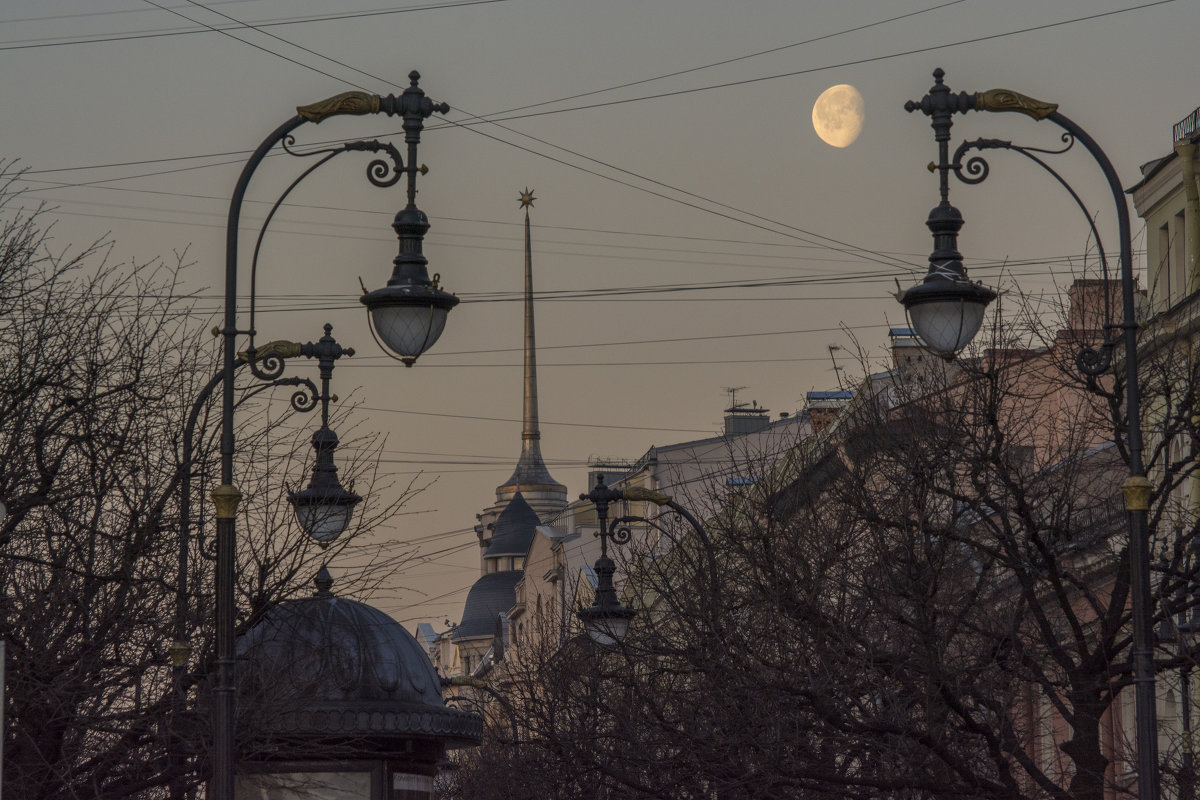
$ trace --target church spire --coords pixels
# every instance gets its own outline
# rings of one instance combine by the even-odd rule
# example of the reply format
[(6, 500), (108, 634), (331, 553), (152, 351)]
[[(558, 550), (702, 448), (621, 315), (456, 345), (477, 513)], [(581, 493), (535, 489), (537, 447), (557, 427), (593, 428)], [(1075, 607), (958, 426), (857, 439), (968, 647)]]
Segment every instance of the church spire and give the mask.
[(524, 364), (522, 450), (516, 469), (508, 481), (497, 489), (497, 500), (509, 499), (517, 492), (523, 492), (530, 500), (543, 498), (555, 505), (565, 504), (566, 488), (551, 477), (544, 463), (540, 448), (536, 364), (536, 347), (534, 318), (530, 218), (529, 210), (535, 200), (532, 190), (526, 188), (519, 196), (519, 201), (525, 212), (524, 328)]
[(524, 230), (525, 236), (524, 313), (524, 389), (522, 451), (523, 456), (532, 449), (537, 452), (537, 459), (541, 461), (540, 450), (540, 433), (538, 421), (537, 385), (536, 372), (536, 347), (534, 321), (530, 220), (529, 210), (535, 199), (531, 190), (527, 188), (520, 196), (520, 203), (525, 212)]

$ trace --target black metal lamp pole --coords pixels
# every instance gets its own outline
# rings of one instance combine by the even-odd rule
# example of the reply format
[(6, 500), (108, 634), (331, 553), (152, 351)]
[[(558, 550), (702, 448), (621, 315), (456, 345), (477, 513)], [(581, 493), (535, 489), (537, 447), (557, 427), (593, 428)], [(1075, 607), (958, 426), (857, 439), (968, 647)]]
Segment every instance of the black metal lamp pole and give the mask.
[[(953, 93), (943, 82), (944, 72), (939, 67), (933, 74), (936, 83), (922, 100), (906, 102), (906, 111), (920, 111), (930, 117), (939, 147), (939, 161), (930, 167), (939, 171), (943, 203), (931, 215), (928, 224), (936, 239), (926, 282), (900, 295), (918, 335), (940, 355), (950, 357), (967, 344), (979, 327), (963, 338), (956, 337), (967, 327), (960, 321), (982, 319), (983, 309), (995, 294), (967, 281), (957, 249), (957, 232), (963, 220), (948, 202), (948, 177), (951, 172), (966, 184), (980, 183), (988, 176), (988, 163), (978, 155), (963, 163), (963, 154), (972, 149), (1004, 149), (1018, 152), (1039, 164), (1069, 191), (1091, 224), (1089, 212), (1071, 186), (1040, 157), (1065, 152), (1078, 140), (1099, 165), (1109, 185), (1118, 218), (1122, 304), (1122, 322), (1105, 326), (1109, 336), (1100, 349), (1084, 348), (1075, 359), (1082, 373), (1092, 378), (1110, 369), (1114, 347), (1121, 342), (1124, 357), (1129, 475), (1122, 488), (1129, 517), (1129, 552), (1133, 637), (1132, 658), (1134, 666), (1138, 796), (1141, 800), (1159, 800), (1157, 724), (1147, 518), (1152, 488), (1143, 465), (1136, 317), (1130, 218), (1122, 186), (1107, 155), (1085, 131), (1051, 105), (1009, 90), (997, 89), (976, 93)], [(986, 139), (962, 142), (951, 160), (948, 150), (953, 114), (970, 111), (1021, 112), (1037, 120), (1049, 120), (1064, 130), (1066, 146), (1056, 152), (1019, 146), (1006, 141)], [(938, 277), (948, 254), (957, 267), (949, 280)], [(931, 298), (922, 288), (938, 281), (937, 286), (952, 291)]]
[[(428, 226), (424, 213), (415, 207), (416, 176), (426, 171), (416, 160), (423, 122), (435, 112), (447, 113), (449, 106), (432, 102), (418, 86), (419, 74), (410, 72), (410, 85), (400, 96), (348, 92), (302, 108), (261, 143), (244, 166), (231, 198), (226, 237), (225, 301), (222, 390), (221, 483), (212, 493), (217, 519), (216, 620), (217, 670), (215, 694), (215, 739), (211, 793), (216, 800), (234, 800), (235, 517), (241, 494), (234, 484), (234, 378), (237, 365), (236, 338), (249, 335), (253, 355), (254, 319), (254, 292), (251, 288), (250, 329), (237, 328), (238, 238), (242, 203), (249, 182), (261, 162), (278, 143), (295, 156), (325, 155), (299, 176), (276, 202), (267, 219), (267, 224), (290, 190), (314, 170), (341, 152), (385, 150), (393, 160), (392, 175), (388, 178), (389, 164), (379, 159), (368, 167), (368, 179), (377, 186), (393, 186), (403, 174), (408, 178), (408, 206), (398, 214), (394, 226), (401, 244), (388, 285), (361, 298), (371, 314), (374, 333), (408, 366), (441, 335), (447, 313), (459, 300), (439, 287), (436, 276), (430, 280), (421, 250), (422, 238)], [(292, 132), (307, 122), (318, 123), (332, 116), (378, 114), (402, 116), (407, 148), (406, 164), (394, 147), (376, 142), (351, 142), (329, 150), (294, 153)], [(320, 457), (328, 448), (328, 438), (322, 435), (322, 442), (313, 441)], [(307, 491), (319, 492), (328, 487), (316, 478)]]
[(597, 579), (594, 602), (590, 607), (577, 611), (590, 638), (604, 646), (610, 646), (622, 640), (636, 611), (623, 606), (618, 599), (613, 583), (615, 564), (608, 555), (608, 540), (618, 544), (628, 543), (632, 537), (631, 522), (652, 522), (649, 518), (637, 515), (621, 516), (609, 521), (608, 515), (610, 503), (622, 501), (645, 501), (669, 509), (683, 518), (698, 536), (704, 548), (710, 583), (713, 588), (717, 588), (717, 568), (712, 544), (700, 522), (687, 510), (667, 495), (641, 487), (614, 489), (605, 484), (603, 475), (598, 475), (596, 485), (587, 493), (579, 495), (581, 500), (591, 501), (596, 509), (599, 529), (596, 534), (601, 540), (601, 554), (594, 566)]

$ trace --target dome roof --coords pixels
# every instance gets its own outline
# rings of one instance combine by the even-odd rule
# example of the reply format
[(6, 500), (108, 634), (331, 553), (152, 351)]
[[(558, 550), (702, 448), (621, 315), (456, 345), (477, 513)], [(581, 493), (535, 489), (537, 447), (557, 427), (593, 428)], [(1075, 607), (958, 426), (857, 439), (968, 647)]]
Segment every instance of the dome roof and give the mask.
[(441, 696), (440, 681), (426, 653), (412, 635), (385, 613), (367, 604), (332, 595), (330, 574), (323, 568), (317, 579), (318, 591), (313, 597), (282, 602), (238, 640), (240, 696), (247, 698), (247, 713), (260, 714), (260, 708), (269, 710), (269, 716), (255, 720), (275, 732), (302, 733), (313, 731), (325, 735), (362, 735), (409, 738), (415, 736), (441, 739), (449, 746), (478, 743), (482, 727), (479, 716), (445, 707)]
[(515, 587), (524, 574), (520, 569), (486, 574), (480, 577), (474, 584), (469, 592), (465, 605), (462, 619), (452, 635), (452, 641), (494, 635), (498, 615), (509, 610), (516, 602)]
[(525, 556), (536, 534), (536, 528), (540, 523), (540, 519), (519, 491), (499, 515), (494, 523), (490, 545), (484, 554), (484, 558), (507, 556)]

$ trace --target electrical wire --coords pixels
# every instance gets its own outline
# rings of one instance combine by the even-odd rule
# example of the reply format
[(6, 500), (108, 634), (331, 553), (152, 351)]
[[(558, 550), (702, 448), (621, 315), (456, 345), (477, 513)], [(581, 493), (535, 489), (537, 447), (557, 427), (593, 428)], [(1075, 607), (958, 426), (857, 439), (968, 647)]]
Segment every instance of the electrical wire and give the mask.
[[(507, 0), (454, 0), (453, 2), (433, 3), (399, 8), (328, 15), (314, 15), (259, 22), (254, 24), (259, 28), (364, 18), (423, 11), (507, 2)], [(35, 49), (53, 47), (189, 35), (210, 32), (210, 27), (183, 30), (171, 29), (156, 31), (148, 31), (111, 35), (66, 41), (15, 40), (0, 43), (0, 51)], [(18, 21), (25, 20), (5, 20), (0, 23)]]
[[(98, 11), (78, 12), (30, 17), (0, 19), (0, 25), (33, 22), (43, 22), (57, 20), (101, 17), (134, 14), (146, 14), (146, 9), (124, 8), (122, 9), (110, 9)], [(239, 5), (254, 2), (258, 0), (210, 0), (212, 5)]]
[(945, 42), (933, 45), (810, 68), (703, 86), (604, 102), (522, 114), (490, 116), (477, 124), (505, 122), (541, 116), (600, 108), (679, 96), (693, 93), (738, 87), (768, 81), (872, 63), (945, 49), (961, 47), (1098, 19), (1125, 13), (1143, 10), (1176, 2), (1176, 0), (1155, 0), (1139, 5), (1023, 28), (968, 39)]
[[(341, 78), (328, 72), (234, 35), (228, 29), (215, 27), (191, 18), (176, 9), (171, 8), (152, 0), (142, 0), (150, 5), (173, 14), (195, 24), (202, 25), (209, 30), (223, 35), (229, 38), (265, 53), (278, 57), (292, 64), (329, 78), (335, 81), (344, 82), (361, 90), (368, 91), (365, 86)], [(188, 0), (189, 3), (229, 19), (234, 18), (203, 6), (193, 0)], [(284, 41), (278, 37), (260, 30), (259, 33)], [(239, 26), (259, 30), (239, 22)], [(314, 53), (306, 48), (298, 48), (307, 52)], [(285, 43), (300, 47), (289, 42)]]
[(964, 0), (952, 0), (941, 4), (826, 34), (796, 42), (705, 64), (698, 66), (589, 91), (509, 109), (498, 113), (507, 114), (562, 102), (567, 102), (589, 96), (632, 87), (689, 74), (703, 70), (731, 64), (852, 33), (858, 32), (890, 23), (943, 9), (966, 1)]
[[(606, 180), (614, 181), (619, 184), (655, 195), (671, 201), (675, 202), (726, 218), (756, 227), (778, 235), (787, 235), (787, 234), (771, 228), (758, 225), (739, 218), (728, 215), (672, 197), (641, 187), (620, 180), (588, 169), (575, 164), (570, 163), (516, 144), (480, 131), (475, 131), (483, 135), (495, 140), (526, 151), (534, 155), (538, 155), (569, 167), (583, 171)], [(1076, 18), (1071, 20), (1061, 21), (1054, 23), (1049, 23), (1039, 26), (1034, 26), (1027, 28), (981, 38), (973, 41), (981, 41), (1011, 35), (1049, 28), (1071, 23), (1094, 19), (1128, 11), (1138, 10), (1175, 1), (1173, 0), (1157, 0), (1156, 2), (1149, 3), (1138, 6)], [(719, 206), (724, 205), (712, 200), (688, 193), (684, 190), (674, 187), (670, 187), (666, 184), (656, 182), (651, 179), (604, 162), (588, 157), (565, 148), (557, 148), (576, 156), (584, 158), (612, 169), (616, 169), (636, 177), (678, 192), (695, 197), (709, 203)], [(736, 82), (707, 87), (701, 87), (697, 89), (684, 90), (685, 92), (698, 91), (703, 89), (720, 88), (736, 85), (740, 85), (746, 82), (751, 82), (770, 79), (809, 72), (814, 70), (806, 70), (801, 72), (787, 73), (780, 75), (761, 77), (750, 81)], [(368, 73), (363, 73), (359, 70), (334, 59), (329, 58), (313, 51), (295, 44), (272, 34), (267, 34), (280, 41), (300, 48), (319, 57), (324, 58), (345, 67), (379, 80), (378, 76), (373, 76)], [(237, 37), (230, 37), (239, 41), (259, 49), (270, 54), (283, 58), (293, 63), (299, 63), (294, 60), (275, 52), (246, 41)], [(828, 240), (843, 245), (848, 246), (853, 252), (858, 253), (866, 252), (875, 255), (872, 251), (838, 242), (838, 240), (830, 239)], [(495, 119), (484, 119), (477, 117), (475, 118), (481, 122), (495, 123), (509, 119), (519, 118), (517, 117), (503, 117), (499, 120)], [(882, 56), (867, 60), (878, 60), (899, 55), (907, 55), (916, 52), (922, 52), (925, 50), (913, 50), (891, 56)], [(907, 265), (902, 262), (898, 267), (915, 273), (917, 265)], [(330, 77), (335, 77), (330, 74), (308, 65), (300, 64), (306, 68), (311, 69)], [(452, 124), (462, 127), (470, 128), (470, 124), (451, 121), (447, 121), (448, 124)], [(169, 11), (173, 13), (179, 13), (171, 9), (160, 6), (152, 0), (146, 0), (151, 4)], [(252, 30), (256, 30), (256, 26), (245, 23), (235, 20), (241, 25)], [(188, 0), (192, 5), (209, 10), (207, 7), (193, 0)], [(558, 147), (535, 137), (529, 137), (547, 146)], [(519, 135), (528, 136), (528, 135), (500, 126), (504, 129)], [(828, 238), (818, 234), (813, 234), (804, 230), (804, 235), (814, 235), (823, 238)], [(215, 12), (228, 19), (233, 20), (234, 18), (219, 12)], [(784, 226), (786, 224), (771, 220), (771, 224)], [(880, 259), (874, 258), (882, 263), (888, 263), (886, 259)], [(631, 101), (630, 100), (613, 101), (622, 103)], [(734, 209), (739, 213), (748, 213), (738, 209)], [(431, 126), (431, 129), (436, 129), (437, 126)], [(830, 249), (836, 250), (839, 248), (835, 247)], [(751, 218), (757, 215), (750, 214)], [(927, 50), (936, 48), (924, 48)], [(560, 113), (557, 111), (548, 113)], [(764, 220), (767, 218), (757, 217)], [(809, 240), (800, 239), (804, 242)], [(656, 97), (666, 95), (656, 95)], [(730, 208), (728, 205), (723, 207)], [(810, 243), (817, 244), (815, 241)], [(827, 67), (817, 69), (823, 69)]]
[[(592, 423), (559, 422), (541, 419), (540, 424), (544, 426), (567, 427), (613, 430), (635, 430), (640, 431), (663, 432), (706, 433), (708, 431), (693, 429), (665, 427), (615, 425), (608, 424)], [(522, 419), (512, 418), (506, 418), (418, 411), (403, 409), (357, 406), (360, 410), (384, 413), (390, 413), (415, 416), (482, 421), (512, 423), (521, 423)]]

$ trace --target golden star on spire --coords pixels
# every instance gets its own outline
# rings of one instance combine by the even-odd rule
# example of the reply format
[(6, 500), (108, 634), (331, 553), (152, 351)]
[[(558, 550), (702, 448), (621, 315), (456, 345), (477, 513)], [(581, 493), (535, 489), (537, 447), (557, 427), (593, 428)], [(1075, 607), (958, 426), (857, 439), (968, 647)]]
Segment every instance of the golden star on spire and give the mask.
[(527, 187), (519, 196), (519, 201), (522, 208), (528, 208), (532, 207), (534, 202), (536, 199), (533, 194), (533, 191)]

